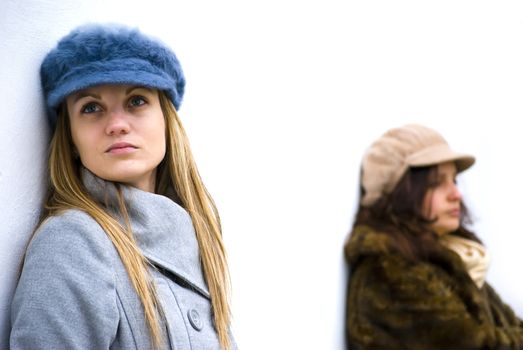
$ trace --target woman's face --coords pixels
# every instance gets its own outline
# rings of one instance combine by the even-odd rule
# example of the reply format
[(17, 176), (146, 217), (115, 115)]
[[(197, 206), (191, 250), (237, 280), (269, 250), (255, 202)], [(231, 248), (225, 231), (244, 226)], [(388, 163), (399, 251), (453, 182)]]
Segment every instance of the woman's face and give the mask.
[(122, 85), (102, 85), (85, 89), (70, 95), (66, 100), (70, 120), (72, 140), (82, 163), (86, 168), (99, 177), (107, 180), (125, 183), (145, 191), (154, 192), (156, 168), (165, 156), (166, 148), (164, 116), (160, 105), (158, 91), (140, 86)]
[(439, 235), (444, 235), (456, 230), (460, 224), (460, 205), (462, 196), (456, 185), (456, 167), (453, 161), (437, 165), (436, 180), (436, 185), (428, 190), (424, 198), (422, 211), (424, 216), (428, 219), (435, 220), (430, 227)]

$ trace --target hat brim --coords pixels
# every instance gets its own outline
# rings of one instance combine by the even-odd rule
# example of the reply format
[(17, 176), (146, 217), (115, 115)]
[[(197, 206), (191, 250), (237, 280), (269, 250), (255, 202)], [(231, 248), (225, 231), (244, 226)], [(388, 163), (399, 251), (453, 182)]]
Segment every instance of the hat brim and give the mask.
[(138, 85), (162, 90), (172, 88), (172, 82), (160, 76), (146, 72), (134, 71), (136, 72), (122, 71), (118, 72), (112, 71), (110, 75), (105, 72), (96, 73), (95, 72), (83, 77), (77, 77), (66, 82), (65, 82), (49, 96), (48, 103), (50, 106), (56, 108), (68, 95), (90, 87), (107, 84), (119, 84)]
[(448, 162), (454, 162), (456, 165), (457, 172), (461, 172), (471, 167), (475, 162), (475, 157), (469, 154), (454, 152), (447, 144), (444, 144), (428, 148), (427, 148), (408, 157), (406, 161), (409, 167), (419, 167), (430, 166)]
[(180, 98), (177, 94), (175, 87), (176, 82), (171, 78), (158, 69), (141, 60), (131, 59), (124, 62), (120, 60), (113, 60), (105, 63), (104, 67), (94, 67), (91, 65), (85, 65), (76, 69), (68, 74), (47, 97), (47, 103), (49, 118), (52, 125), (55, 125), (57, 114), (57, 107), (71, 94), (90, 87), (107, 84), (137, 85), (165, 91), (178, 110)]

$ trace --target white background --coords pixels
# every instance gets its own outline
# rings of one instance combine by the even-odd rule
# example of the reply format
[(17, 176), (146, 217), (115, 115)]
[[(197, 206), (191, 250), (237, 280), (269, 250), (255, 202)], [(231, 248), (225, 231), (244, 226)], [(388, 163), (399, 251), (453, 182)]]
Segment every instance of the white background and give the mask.
[(478, 163), (460, 178), (460, 184), (476, 220), (475, 229), (494, 257), (488, 279), (507, 302), (523, 317), (523, 285), (519, 272), (523, 263), (521, 215), (522, 182), (520, 121), (523, 110), (523, 4), (518, 1), (401, 1), (287, 1), (283, 0), (245, 1), (74, 1), (0, 0), (0, 95), (2, 99), (0, 147), (0, 349), (7, 348), (9, 322), (8, 311), (21, 256), (36, 219), (43, 194), (45, 155), (48, 136), (38, 79), (38, 67), (45, 53), (64, 35), (79, 24), (89, 21), (119, 22), (137, 26), (172, 46), (182, 63), (188, 82), (180, 113), (188, 133), (201, 173), (220, 209), (233, 281), (234, 334), (241, 349), (342, 349), (346, 266), (341, 251), (355, 211), (360, 159), (367, 145), (389, 128), (411, 122), (423, 123), (440, 131), (455, 149), (476, 154)]

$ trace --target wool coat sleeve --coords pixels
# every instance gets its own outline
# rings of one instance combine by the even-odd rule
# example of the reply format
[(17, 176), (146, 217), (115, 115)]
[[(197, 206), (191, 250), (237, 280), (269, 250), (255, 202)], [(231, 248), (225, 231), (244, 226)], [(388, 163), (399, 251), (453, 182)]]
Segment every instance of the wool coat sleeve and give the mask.
[(391, 254), (364, 258), (351, 273), (349, 282), (347, 319), (348, 345), (351, 350), (366, 349), (412, 349), (416, 350), (445, 349), (518, 349), (523, 346), (523, 332), (519, 321), (515, 316), (511, 319), (506, 317), (507, 312), (506, 307), (500, 304), (497, 316), (489, 296), (483, 298), (481, 293), (491, 294), (492, 290), (487, 285), (483, 290), (467, 295), (454, 283), (451, 277), (438, 267), (427, 263), (412, 263), (397, 255)]
[(49, 218), (36, 233), (27, 250), (24, 265), (11, 307), (11, 321), (10, 348), (15, 349), (109, 349), (117, 331), (119, 318), (114, 278), (109, 252), (114, 249), (102, 230), (89, 215), (77, 211), (68, 211), (61, 215)]

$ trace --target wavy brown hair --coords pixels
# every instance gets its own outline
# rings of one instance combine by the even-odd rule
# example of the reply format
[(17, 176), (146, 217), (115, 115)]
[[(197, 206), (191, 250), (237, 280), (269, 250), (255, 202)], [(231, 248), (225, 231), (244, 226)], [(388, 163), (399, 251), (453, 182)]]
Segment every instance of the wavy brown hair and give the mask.
[[(366, 225), (386, 233), (392, 237), (397, 251), (411, 260), (423, 260), (428, 259), (439, 250), (440, 246), (437, 242), (437, 234), (430, 229), (430, 225), (433, 221), (425, 218), (422, 212), (423, 203), (426, 193), (437, 185), (438, 167), (434, 166), (409, 168), (400, 180), (392, 192), (383, 196), (370, 207), (359, 206), (353, 226)], [(467, 228), (472, 222), (465, 204), (461, 200), (460, 223), (459, 227), (453, 234), (480, 242), (476, 235)], [(360, 185), (360, 199), (364, 196), (365, 192), (364, 188)]]
[[(159, 97), (166, 124), (166, 155), (157, 169), (156, 194), (166, 194), (170, 187), (174, 189), (176, 200), (190, 214), (195, 229), (203, 271), (210, 292), (214, 323), (221, 346), (224, 350), (229, 350), (231, 346), (229, 331), (231, 316), (229, 303), (230, 283), (225, 249), (222, 238), (220, 219), (216, 206), (204, 185), (197, 169), (186, 134), (173, 105), (163, 92), (159, 92)], [(121, 213), (125, 222), (120, 222), (109, 214), (101, 203), (96, 202), (89, 194), (82, 183), (80, 172), (81, 162), (75, 157), (67, 108), (64, 103), (60, 109), (56, 128), (50, 144), (48, 193), (40, 221), (40, 225), (46, 218), (70, 209), (77, 209), (86, 212), (102, 227), (116, 248), (129, 276), (130, 280), (142, 303), (146, 320), (155, 349), (161, 346), (162, 331), (159, 326), (162, 312), (151, 277), (148, 271), (149, 263), (140, 250), (133, 236), (126, 207), (120, 191), (118, 193)]]

